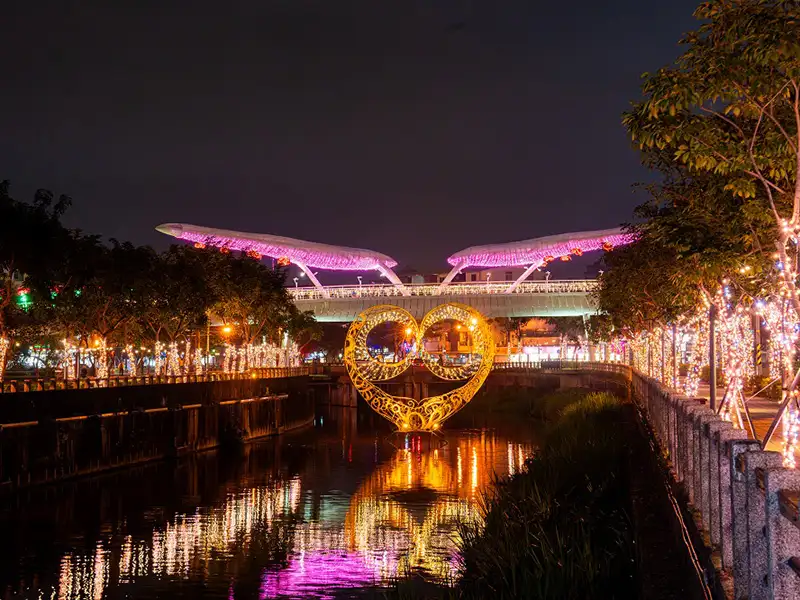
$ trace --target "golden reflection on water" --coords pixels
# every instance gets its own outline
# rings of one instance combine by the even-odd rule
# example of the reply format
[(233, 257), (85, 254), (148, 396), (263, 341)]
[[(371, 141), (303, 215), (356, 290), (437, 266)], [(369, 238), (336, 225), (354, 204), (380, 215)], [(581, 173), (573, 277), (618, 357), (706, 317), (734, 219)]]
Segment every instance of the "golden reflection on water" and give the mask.
[(471, 434), (450, 434), (444, 443), (428, 435), (397, 437), (401, 447), (386, 461), (374, 465), (353, 494), (318, 485), (310, 468), (291, 479), (235, 490), (219, 504), (176, 515), (146, 536), (114, 538), (109, 534), (97, 542), (94, 552), (66, 553), (61, 560), (57, 589), (39, 592), (35, 597), (64, 599), (101, 598), (110, 586), (133, 584), (136, 597), (147, 597), (147, 592), (137, 593), (141, 582), (166, 584), (176, 580), (208, 581), (212, 579), (235, 581), (241, 565), (263, 551), (265, 538), (274, 535), (287, 543), (288, 555), (280, 567), (262, 568), (260, 598), (324, 596), (324, 589), (380, 584), (411, 569), (446, 582), (457, 572), (457, 523), (480, 521), (480, 497), (495, 477), (517, 472), (533, 449), (531, 442), (515, 443), (489, 432)]

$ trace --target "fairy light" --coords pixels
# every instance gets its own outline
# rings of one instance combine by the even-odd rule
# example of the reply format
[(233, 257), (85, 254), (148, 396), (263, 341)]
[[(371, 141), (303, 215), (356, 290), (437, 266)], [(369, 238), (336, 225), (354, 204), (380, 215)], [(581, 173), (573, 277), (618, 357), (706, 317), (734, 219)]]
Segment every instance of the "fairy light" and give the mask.
[(154, 369), (156, 375), (162, 375), (165, 363), (164, 359), (165, 345), (161, 342), (156, 341), (154, 349)]
[(195, 375), (201, 375), (205, 372), (205, 367), (204, 354), (201, 348), (199, 346), (195, 348), (193, 360), (194, 369)]
[(223, 364), (223, 373), (232, 373), (233, 371), (235, 361), (234, 358), (236, 354), (235, 347), (231, 344), (226, 344), (224, 349)]
[(796, 452), (800, 435), (800, 410), (798, 406), (798, 391), (792, 391), (792, 399), (782, 417), (782, 430), (784, 442), (782, 450), (783, 458), (783, 466), (790, 468), (796, 468), (797, 465)]
[(192, 363), (191, 341), (188, 337), (185, 342), (184, 361), (184, 365), (183, 372), (184, 376), (188, 376), (190, 373), (190, 367)]
[(178, 352), (177, 342), (171, 341), (167, 347), (166, 360), (166, 376), (176, 376), (180, 375), (180, 364)]
[(708, 326), (705, 318), (696, 318), (691, 326), (691, 349), (688, 362), (687, 374), (684, 380), (682, 388), (685, 395), (689, 397), (698, 397), (700, 382), (703, 366), (707, 364), (708, 350)]
[(754, 341), (751, 312), (741, 304), (734, 306), (731, 301), (732, 294), (728, 286), (724, 285), (715, 298), (719, 323), (721, 357), (723, 358), (723, 371), (726, 383), (725, 398), (720, 408), (720, 417), (732, 423), (736, 428), (744, 429), (743, 414), (747, 411), (743, 391), (747, 381), (755, 372), (752, 357)]
[(6, 355), (11, 343), (9, 339), (5, 337), (0, 337), (0, 383), (4, 380), (5, 364)]
[(106, 340), (101, 338), (97, 343), (94, 351), (95, 355), (97, 377), (102, 380), (107, 379), (109, 374), (107, 347)]
[(63, 354), (64, 376), (65, 380), (75, 380), (77, 375), (77, 370), (76, 362), (78, 355), (78, 351), (77, 347), (65, 338), (62, 342), (64, 349)]
[(125, 357), (124, 362), (126, 373), (130, 376), (136, 375), (136, 359), (134, 350), (133, 345), (129, 344), (125, 346), (124, 351)]

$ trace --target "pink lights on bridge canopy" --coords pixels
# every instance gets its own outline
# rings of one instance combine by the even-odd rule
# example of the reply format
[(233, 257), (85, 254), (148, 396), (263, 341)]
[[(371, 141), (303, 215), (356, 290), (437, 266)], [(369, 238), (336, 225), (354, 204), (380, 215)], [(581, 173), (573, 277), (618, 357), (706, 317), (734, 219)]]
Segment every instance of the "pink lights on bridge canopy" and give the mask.
[(233, 250), (255, 253), (278, 260), (285, 258), (294, 264), (329, 270), (389, 270), (398, 263), (390, 257), (370, 250), (331, 245), (266, 234), (242, 232), (210, 228), (186, 224), (169, 223), (155, 227), (158, 231), (189, 242)]
[(242, 232), (210, 228), (187, 224), (170, 223), (157, 226), (157, 231), (191, 242), (200, 247), (213, 246), (225, 250), (235, 250), (245, 252), (257, 258), (264, 256), (277, 259), (280, 264), (293, 263), (303, 270), (313, 284), (327, 297), (327, 293), (310, 269), (315, 268), (340, 271), (356, 271), (377, 270), (405, 294), (407, 293), (402, 283), (392, 269), (398, 263), (389, 256), (370, 250), (337, 246), (266, 234)]
[(448, 257), (448, 264), (460, 268), (477, 267), (513, 267), (539, 265), (564, 256), (579, 255), (584, 253), (629, 244), (633, 237), (618, 228), (611, 229), (561, 234), (514, 242), (469, 247)]

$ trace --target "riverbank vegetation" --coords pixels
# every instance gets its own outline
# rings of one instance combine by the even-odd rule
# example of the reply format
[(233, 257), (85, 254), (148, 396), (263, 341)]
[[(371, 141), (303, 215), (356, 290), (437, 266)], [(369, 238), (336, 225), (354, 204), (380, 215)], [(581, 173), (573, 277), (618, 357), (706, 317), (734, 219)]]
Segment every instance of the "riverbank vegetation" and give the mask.
[(548, 410), (542, 412), (540, 447), (522, 471), (509, 478), (499, 480), (483, 500), (484, 523), (461, 525), (460, 530), (461, 574), (449, 587), (438, 587), (414, 578), (398, 582), (388, 595), (392, 598), (547, 599), (632, 598), (637, 596), (637, 583), (633, 525), (630, 517), (629, 442), (630, 425), (635, 417), (632, 407), (611, 394), (576, 390), (546, 394), (537, 400)]
[(526, 464), (525, 470), (506, 480), (498, 481), (494, 491), (486, 499), (485, 527), (463, 526), (461, 531), (463, 571), (457, 590), (462, 598), (553, 598), (632, 597), (634, 587), (633, 535), (627, 509), (628, 501), (627, 475), (628, 455), (625, 437), (619, 425), (625, 419), (623, 403), (609, 393), (591, 393), (569, 403), (545, 429), (540, 449)]

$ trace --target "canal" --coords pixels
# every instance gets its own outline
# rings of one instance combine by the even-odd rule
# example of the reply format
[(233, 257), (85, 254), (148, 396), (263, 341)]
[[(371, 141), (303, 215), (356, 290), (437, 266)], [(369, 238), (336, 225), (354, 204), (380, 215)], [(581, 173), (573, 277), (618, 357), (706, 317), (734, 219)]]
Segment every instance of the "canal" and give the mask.
[(88, 478), (32, 488), (0, 500), (0, 598), (60, 599), (97, 598), (256, 598), (347, 597), (356, 590), (389, 584), (392, 578), (416, 572), (439, 582), (451, 581), (457, 571), (457, 523), (480, 519), (479, 498), (495, 477), (517, 472), (535, 447), (532, 426), (512, 423), (488, 429), (448, 429), (437, 437), (392, 434), (389, 424), (366, 409), (332, 407), (318, 410), (313, 429), (254, 443), (232, 452), (213, 451), (173, 461), (162, 461)]

